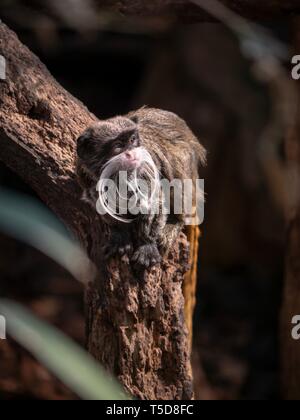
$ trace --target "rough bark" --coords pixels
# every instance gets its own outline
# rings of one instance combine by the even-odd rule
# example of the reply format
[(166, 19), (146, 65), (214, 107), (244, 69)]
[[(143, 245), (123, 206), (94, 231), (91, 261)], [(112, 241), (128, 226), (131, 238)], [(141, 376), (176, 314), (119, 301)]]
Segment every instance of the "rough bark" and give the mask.
[[(116, 261), (109, 267), (109, 274), (102, 283), (102, 289), (100, 295), (95, 288), (89, 290), (87, 294), (87, 307), (90, 312), (90, 330), (88, 346), (91, 353), (98, 356), (103, 364), (116, 373), (120, 380), (131, 393), (139, 398), (156, 399), (190, 399), (193, 394), (190, 372), (188, 343), (183, 310), (184, 304), (182, 292), (182, 280), (187, 267), (188, 259), (186, 253), (186, 240), (183, 235), (169, 258), (158, 268), (154, 268), (142, 278), (136, 278), (126, 263), (122, 264)], [(99, 297), (101, 302), (99, 307)]]
[[(185, 0), (133, 0), (96, 0), (100, 7), (112, 10), (127, 15), (159, 16), (164, 15), (177, 18), (188, 21), (204, 21), (209, 20), (208, 16), (201, 8), (189, 1)], [(270, 0), (266, 1), (256, 0), (221, 0), (222, 3), (243, 16), (253, 19), (264, 19), (281, 18), (300, 13), (300, 6), (298, 0)]]
[[(300, 177), (300, 95), (299, 82), (295, 81), (295, 88), (298, 92), (297, 114), (295, 120), (295, 124), (287, 134), (286, 143), (286, 152), (291, 170), (291, 175), (289, 185), (289, 191), (291, 195), (290, 205), (287, 217), (287, 240), (286, 263), (286, 271), (283, 301), (283, 307), (281, 317), (281, 350), (282, 372), (282, 385), (284, 397), (289, 400), (300, 400), (300, 342), (293, 339), (291, 334), (293, 317), (300, 314), (300, 201), (299, 197)], [(294, 38), (295, 51), (298, 51), (300, 47), (300, 20), (298, 17), (294, 23)]]
[(7, 80), (0, 83), (0, 159), (27, 182), (76, 235), (99, 270), (97, 281), (87, 287), (86, 299), (88, 350), (121, 380), (128, 392), (140, 398), (169, 399), (192, 398), (192, 381), (190, 373), (190, 360), (187, 329), (184, 320), (184, 303), (181, 285), (188, 267), (187, 242), (184, 234), (178, 241), (167, 261), (138, 279), (131, 271), (130, 266), (118, 260), (112, 262), (105, 271), (102, 266), (100, 258), (101, 227), (96, 212), (82, 203), (74, 169), (75, 151), (75, 140), (85, 127), (96, 119), (84, 106), (67, 92), (54, 80), (45, 67), (17, 38), (4, 24), (0, 25), (0, 53), (7, 60)]

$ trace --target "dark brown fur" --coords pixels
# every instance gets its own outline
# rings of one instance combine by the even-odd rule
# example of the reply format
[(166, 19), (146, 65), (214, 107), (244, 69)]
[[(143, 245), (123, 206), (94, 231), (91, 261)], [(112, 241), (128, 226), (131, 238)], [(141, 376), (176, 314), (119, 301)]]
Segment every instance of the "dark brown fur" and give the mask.
[[(77, 170), (80, 183), (84, 191), (84, 196), (92, 205), (96, 207), (97, 196), (96, 185), (99, 179), (104, 164), (113, 156), (111, 150), (113, 144), (106, 140), (112, 137), (119, 137), (124, 140), (135, 132), (136, 143), (128, 144), (128, 148), (142, 146), (148, 150), (157, 166), (162, 177), (171, 181), (175, 179), (191, 179), (195, 180), (199, 177), (198, 172), (199, 167), (205, 164), (206, 156), (205, 150), (183, 120), (173, 113), (156, 109), (142, 108), (123, 117), (116, 117), (88, 128), (78, 140), (78, 159)], [(140, 266), (147, 267), (160, 262), (162, 254), (168, 250), (183, 228), (185, 215), (173, 215), (167, 216), (161, 214), (157, 215), (141, 215), (130, 225), (117, 224), (104, 218), (109, 237), (106, 246), (106, 252), (107, 258), (115, 253), (128, 254), (133, 261)]]

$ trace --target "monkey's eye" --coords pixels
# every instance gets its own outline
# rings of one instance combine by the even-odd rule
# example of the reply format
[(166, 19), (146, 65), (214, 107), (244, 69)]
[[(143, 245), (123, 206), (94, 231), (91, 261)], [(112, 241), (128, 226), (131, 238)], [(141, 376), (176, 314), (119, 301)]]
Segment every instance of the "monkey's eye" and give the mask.
[(138, 139), (136, 134), (133, 134), (130, 139), (129, 142), (131, 144), (133, 144), (137, 142), (137, 138)]

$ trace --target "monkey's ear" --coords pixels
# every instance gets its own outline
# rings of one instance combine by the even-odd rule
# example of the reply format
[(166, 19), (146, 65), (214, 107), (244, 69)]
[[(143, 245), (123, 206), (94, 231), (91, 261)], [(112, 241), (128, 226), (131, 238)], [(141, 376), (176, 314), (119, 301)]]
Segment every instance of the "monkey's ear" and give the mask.
[(88, 133), (84, 133), (84, 134), (80, 136), (77, 140), (77, 154), (80, 159), (86, 159), (89, 157), (93, 150), (93, 143), (91, 138)]
[(130, 117), (130, 120), (136, 124), (138, 124), (139, 120), (138, 116), (137, 115), (133, 115), (135, 116)]

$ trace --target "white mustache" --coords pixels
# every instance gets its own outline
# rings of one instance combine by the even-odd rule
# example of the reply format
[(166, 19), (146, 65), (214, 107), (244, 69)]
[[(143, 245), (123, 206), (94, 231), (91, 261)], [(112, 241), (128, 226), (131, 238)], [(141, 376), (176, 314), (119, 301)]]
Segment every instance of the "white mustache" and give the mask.
[[(134, 150), (138, 153), (141, 164), (139, 168), (131, 171), (128, 175), (126, 182), (128, 190), (131, 194), (130, 201), (134, 201), (131, 209), (137, 204), (139, 197), (142, 201), (145, 208), (150, 209), (154, 198), (157, 194), (160, 184), (160, 177), (158, 169), (150, 153), (145, 148), (141, 147)], [(104, 165), (98, 185), (99, 199), (100, 206), (115, 220), (124, 223), (132, 223), (134, 218), (129, 219), (124, 215), (117, 214), (116, 209), (111, 207), (109, 201), (110, 201), (106, 190), (105, 189), (107, 179), (114, 181), (116, 186), (118, 183), (119, 173), (127, 168), (121, 169), (124, 164), (121, 154), (117, 156), (112, 158)], [(143, 193), (139, 185), (139, 180), (142, 180), (151, 186), (151, 195)], [(120, 203), (120, 200), (128, 200), (128, 197), (122, 197), (118, 187), (116, 200)], [(130, 210), (127, 208), (125, 209), (119, 206), (119, 210)]]

